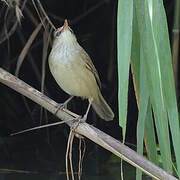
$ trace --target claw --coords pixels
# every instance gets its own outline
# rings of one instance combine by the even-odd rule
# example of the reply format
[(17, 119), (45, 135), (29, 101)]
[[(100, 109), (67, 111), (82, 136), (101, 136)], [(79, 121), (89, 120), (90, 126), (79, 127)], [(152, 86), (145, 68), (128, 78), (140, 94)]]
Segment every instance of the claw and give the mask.
[(78, 124), (81, 123), (85, 123), (87, 118), (87, 116), (85, 114), (83, 117), (81, 116), (74, 118), (74, 122), (77, 122)]
[(60, 103), (56, 106), (57, 108), (54, 114), (56, 115), (58, 111), (63, 109), (64, 107), (65, 109), (69, 101), (72, 101), (70, 100), (74, 97), (72, 96), (70, 96), (64, 103)]
[(59, 110), (61, 110), (66, 107), (67, 104), (63, 103), (59, 103), (56, 107), (55, 114), (54, 112), (55, 116)]

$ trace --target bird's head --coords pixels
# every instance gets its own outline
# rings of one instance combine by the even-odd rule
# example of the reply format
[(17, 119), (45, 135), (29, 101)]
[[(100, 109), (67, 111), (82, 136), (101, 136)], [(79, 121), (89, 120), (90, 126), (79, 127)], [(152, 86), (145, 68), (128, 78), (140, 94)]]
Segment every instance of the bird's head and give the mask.
[(67, 20), (65, 20), (64, 23), (64, 25), (56, 30), (54, 33), (54, 36), (55, 40), (56, 40), (60, 43), (66, 44), (69, 43), (69, 44), (73, 43), (77, 41), (76, 38), (76, 37), (72, 30), (69, 26)]

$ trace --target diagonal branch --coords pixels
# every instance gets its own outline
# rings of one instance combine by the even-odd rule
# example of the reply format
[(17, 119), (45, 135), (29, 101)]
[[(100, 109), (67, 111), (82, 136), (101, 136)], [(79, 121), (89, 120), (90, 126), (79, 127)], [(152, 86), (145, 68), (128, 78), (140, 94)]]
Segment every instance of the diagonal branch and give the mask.
[[(101, 146), (132, 165), (137, 168), (138, 168), (150, 176), (155, 179), (161, 179), (176, 180), (176, 178), (170, 175), (165, 171), (152, 163), (143, 157), (144, 156), (139, 155), (128, 147), (115, 139), (89, 124), (85, 123), (80, 123), (77, 127), (75, 131), (80, 134), (86, 137), (97, 144)], [(57, 103), (43, 94), (27, 84), (11, 74), (1, 68), (0, 69), (0, 82), (11, 88), (35, 102), (43, 107), (52, 113), (55, 113), (57, 108)], [(73, 126), (73, 123), (68, 121), (68, 120), (79, 117), (80, 116), (66, 109), (63, 109), (58, 111), (56, 115), (60, 119), (64, 121), (67, 121), (67, 123), (70, 127)]]

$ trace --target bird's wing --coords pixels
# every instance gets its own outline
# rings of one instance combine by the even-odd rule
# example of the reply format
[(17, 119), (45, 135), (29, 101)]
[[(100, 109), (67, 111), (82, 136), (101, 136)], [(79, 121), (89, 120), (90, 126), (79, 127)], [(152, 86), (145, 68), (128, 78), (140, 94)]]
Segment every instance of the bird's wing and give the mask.
[(83, 54), (81, 54), (83, 57), (84, 62), (85, 60), (85, 65), (88, 70), (92, 72), (95, 77), (96, 80), (101, 90), (101, 82), (97, 71), (91, 59), (87, 53), (85, 52), (83, 48), (82, 49), (81, 53)]

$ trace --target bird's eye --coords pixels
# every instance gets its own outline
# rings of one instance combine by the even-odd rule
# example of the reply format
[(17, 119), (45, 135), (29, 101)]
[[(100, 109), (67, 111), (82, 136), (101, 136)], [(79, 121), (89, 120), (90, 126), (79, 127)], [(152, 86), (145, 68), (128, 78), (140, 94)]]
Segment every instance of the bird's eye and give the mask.
[(56, 37), (60, 36), (61, 32), (62, 31), (57, 31), (55, 34)]

